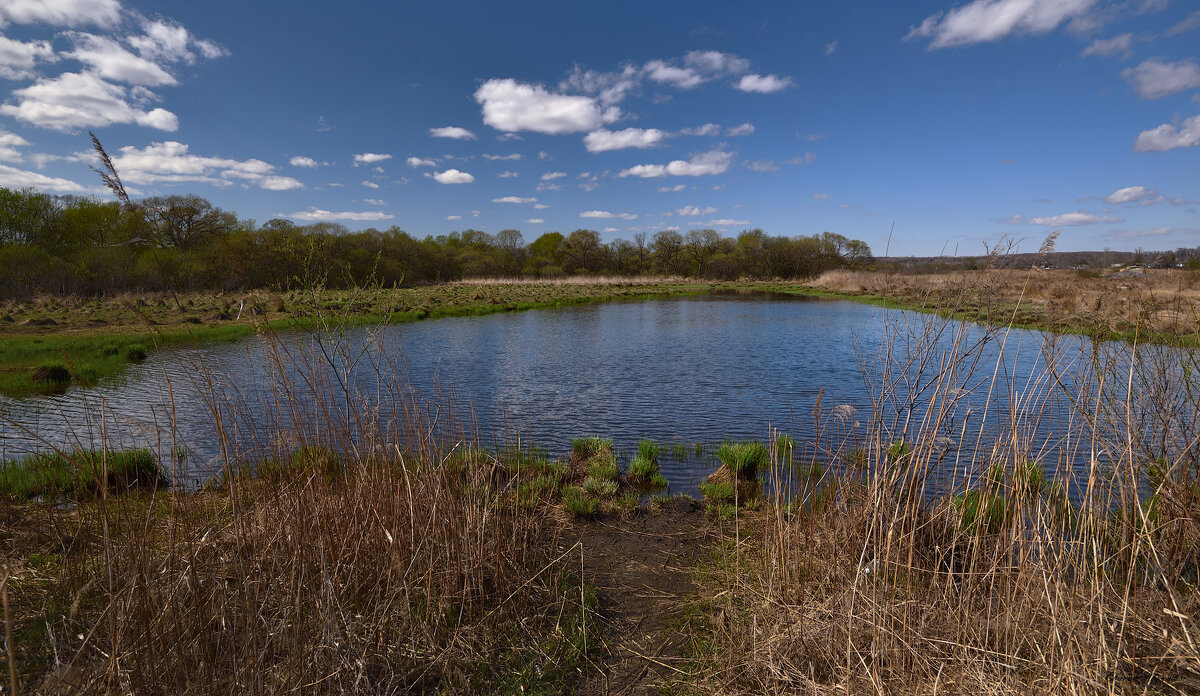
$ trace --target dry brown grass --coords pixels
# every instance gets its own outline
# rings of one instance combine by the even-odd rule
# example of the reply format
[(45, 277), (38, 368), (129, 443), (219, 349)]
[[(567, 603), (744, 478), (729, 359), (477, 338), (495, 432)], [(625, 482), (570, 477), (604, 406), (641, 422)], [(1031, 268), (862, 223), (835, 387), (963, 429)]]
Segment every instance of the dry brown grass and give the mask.
[[(776, 462), (775, 504), (747, 516), (740, 549), (728, 557), (701, 603), (714, 646), (706, 653), (711, 691), (723, 693), (920, 693), (924, 694), (1127, 693), (1180, 694), (1200, 691), (1200, 451), (1200, 389), (1193, 378), (1200, 358), (1194, 350), (1109, 344), (1083, 356), (1068, 351), (1077, 341), (1047, 347), (1048, 370), (1036, 380), (1018, 383), (991, 364), (975, 362), (984, 346), (1004, 343), (1006, 331), (995, 328), (980, 342), (962, 325), (927, 315), (889, 325), (889, 344), (873, 360), (885, 368), (872, 382), (873, 414), (863, 414), (864, 430), (846, 429), (833, 410), (813, 412), (833, 436), (810, 443), (795, 459), (823, 458), (827, 467), (822, 479)], [(956, 402), (970, 386), (1004, 396), (1005, 407), (987, 427), (955, 425)], [(1035, 430), (1065, 386), (1070, 417), (1055, 422), (1052, 447), (1043, 446)], [(1031, 473), (1030, 461), (1048, 470), (1045, 483)], [(961, 472), (948, 482), (935, 475), (957, 465)]]
[(461, 286), (474, 286), (478, 285), (501, 286), (547, 286), (551, 287), (570, 286), (606, 286), (679, 284), (704, 285), (705, 281), (698, 279), (691, 279), (680, 276), (562, 276), (555, 278), (519, 278), (507, 277), (467, 279), (450, 284)]
[[(270, 409), (246, 409), (245, 396), (211, 385), (210, 402), (227, 462), (209, 491), (131, 494), (83, 503), (73, 510), (3, 503), (3, 563), (16, 574), (7, 589), (22, 599), (17, 645), (24, 688), (77, 689), (83, 693), (330, 693), (483, 692), (561, 687), (585, 660), (586, 626), (591, 622), (573, 556), (553, 555), (558, 527), (544, 509), (518, 504), (519, 474), (494, 457), (478, 454), (452, 411), (424, 403), (403, 386), (396, 367), (381, 356), (354, 352), (339, 340), (315, 335), (312, 343), (273, 341)], [(357, 388), (344, 379), (348, 361), (372, 361), (379, 384)], [(198, 365), (199, 380), (213, 378)]]
[(1068, 270), (1023, 271), (1010, 268), (925, 274), (906, 274), (839, 270), (827, 272), (812, 282), (811, 286), (832, 292), (888, 298), (913, 307), (964, 313), (970, 318), (989, 318), (993, 323), (1006, 324), (1015, 319), (1020, 324), (1038, 325), (1058, 330), (1101, 331), (1126, 334), (1139, 327), (1169, 335), (1195, 335), (1200, 329), (1200, 272), (1178, 269), (1146, 269), (1143, 275), (1114, 272), (1097, 273)]

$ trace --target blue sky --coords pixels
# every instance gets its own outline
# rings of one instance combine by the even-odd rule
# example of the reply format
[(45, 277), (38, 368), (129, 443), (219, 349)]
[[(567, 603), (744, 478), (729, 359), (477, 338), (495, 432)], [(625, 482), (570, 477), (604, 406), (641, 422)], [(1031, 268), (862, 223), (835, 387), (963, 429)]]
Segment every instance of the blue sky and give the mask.
[(869, 242), (877, 254), (894, 254), (979, 253), (1005, 236), (1034, 251), (1046, 235), (1060, 228), (1059, 249), (1162, 249), (1200, 245), (1200, 7), (1190, 0), (1005, 0), (814, 3), (376, 3), (89, 0), (0, 0), (0, 185), (107, 197), (90, 164), (89, 128), (98, 134), (131, 191), (141, 196), (194, 192), (246, 218), (338, 221), (353, 229), (397, 226), (419, 237), (465, 229), (520, 229), (528, 242), (543, 232), (595, 228), (607, 239), (712, 226), (727, 235), (758, 226), (777, 236), (833, 231)]

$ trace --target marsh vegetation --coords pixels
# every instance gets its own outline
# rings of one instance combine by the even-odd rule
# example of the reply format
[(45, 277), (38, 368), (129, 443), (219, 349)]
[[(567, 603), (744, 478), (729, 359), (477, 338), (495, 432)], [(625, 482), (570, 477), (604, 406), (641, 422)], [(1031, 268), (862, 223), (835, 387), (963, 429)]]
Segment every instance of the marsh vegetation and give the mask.
[[(78, 684), (87, 689), (154, 693), (403, 691), (550, 692), (598, 689), (592, 675), (688, 693), (1188, 693), (1200, 687), (1197, 584), (1200, 567), (1200, 423), (1196, 352), (1190, 347), (1054, 339), (1033, 347), (1003, 325), (986, 329), (929, 314), (889, 312), (883, 343), (858, 347), (869, 403), (853, 408), (821, 392), (811, 401), (811, 428), (764, 429), (759, 439), (659, 439), (620, 449), (618, 433), (575, 432), (567, 455), (516, 443), (481, 444), (466, 413), (413, 392), (394, 356), (364, 350), (337, 332), (315, 331), (307, 349), (264, 333), (274, 382), (270, 408), (260, 409), (242, 394), (211, 414), (221, 422), (224, 469), (207, 489), (187, 493), (153, 477), (140, 486), (76, 485), (8, 490), (0, 507), (6, 590), (14, 604), (14, 651), (22, 685)], [(702, 507), (656, 486), (668, 455), (710, 464)], [(686, 564), (622, 590), (621, 568), (652, 565), (644, 548)], [(1017, 377), (993, 351), (1037, 351), (1045, 369)], [(96, 455), (64, 451), (54, 467), (7, 466), (6, 471), (78, 470)], [(971, 422), (956, 415), (967, 402), (996, 412)], [(372, 382), (346, 378), (352, 364), (370, 366)], [(648, 626), (658, 653), (643, 645), (633, 626)], [(970, 402), (970, 395), (994, 391), (1005, 399)], [(233, 436), (254, 431), (254, 450)], [(668, 579), (671, 591), (646, 601)]]

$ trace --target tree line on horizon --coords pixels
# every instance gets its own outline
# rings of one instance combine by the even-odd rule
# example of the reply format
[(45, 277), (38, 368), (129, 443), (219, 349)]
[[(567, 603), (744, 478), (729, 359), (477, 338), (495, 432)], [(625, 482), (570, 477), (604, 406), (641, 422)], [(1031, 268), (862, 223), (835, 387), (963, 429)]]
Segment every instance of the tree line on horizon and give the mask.
[(519, 229), (502, 230), (494, 235), (471, 229), (417, 239), (397, 227), (351, 231), (341, 224), (322, 222), (304, 225), (274, 218), (261, 225), (222, 209), (197, 195), (155, 196), (138, 201), (106, 202), (94, 198), (0, 188), (0, 298), (19, 299), (42, 293), (92, 295), (131, 292), (274, 289), (316, 286), (341, 288), (380, 284), (388, 287), (483, 277), (553, 278), (569, 275), (667, 275), (726, 280), (741, 278), (807, 278), (835, 268), (868, 266), (874, 258), (867, 243), (830, 232), (804, 236), (774, 236), (752, 228), (729, 238), (710, 228), (681, 232), (669, 229), (605, 243), (597, 231), (548, 232), (527, 243)]

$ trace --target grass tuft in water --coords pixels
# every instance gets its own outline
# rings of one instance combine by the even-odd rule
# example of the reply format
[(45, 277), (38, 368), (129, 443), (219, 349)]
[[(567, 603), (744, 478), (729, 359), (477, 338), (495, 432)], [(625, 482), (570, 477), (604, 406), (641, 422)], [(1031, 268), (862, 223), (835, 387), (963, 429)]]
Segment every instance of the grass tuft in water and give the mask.
[(0, 463), (0, 496), (21, 500), (45, 497), (75, 496), (99, 491), (101, 479), (107, 470), (106, 486), (113, 491), (141, 488), (167, 487), (168, 479), (160, 469), (152, 452), (146, 448), (120, 451), (79, 450), (69, 454), (43, 453)]
[(583, 459), (588, 459), (601, 453), (606, 451), (611, 452), (613, 441), (609, 438), (602, 438), (598, 436), (589, 436), (572, 439), (572, 446), (573, 453)]
[(659, 445), (653, 441), (648, 439), (639, 441), (638, 446), (638, 456), (653, 463), (657, 464), (660, 450)]
[(768, 457), (767, 448), (761, 443), (755, 442), (724, 443), (717, 449), (717, 458), (729, 469), (740, 478), (747, 479), (755, 479), (759, 471), (765, 468)]

